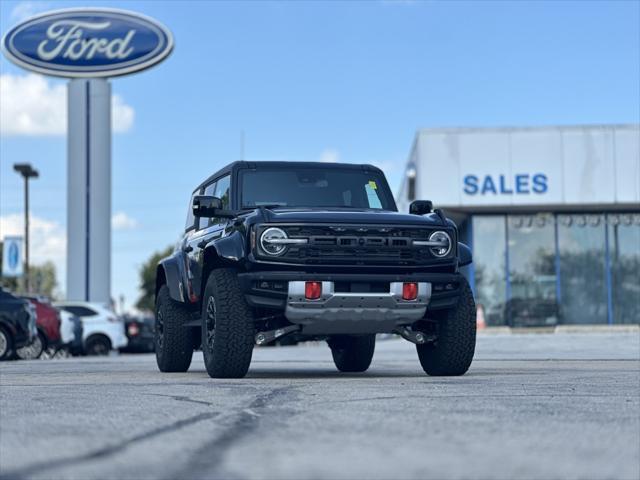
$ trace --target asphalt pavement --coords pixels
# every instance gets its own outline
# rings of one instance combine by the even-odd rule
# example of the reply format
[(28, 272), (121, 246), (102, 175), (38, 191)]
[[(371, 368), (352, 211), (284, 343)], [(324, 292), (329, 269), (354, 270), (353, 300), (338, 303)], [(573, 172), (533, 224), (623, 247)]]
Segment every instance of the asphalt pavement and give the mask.
[(183, 374), (161, 374), (152, 355), (124, 355), (108, 357), (0, 363), (0, 479), (129, 479), (152, 478), (296, 479), (355, 478), (380, 479), (466, 478), (543, 479), (549, 478), (640, 479), (640, 334), (630, 333), (480, 335), (474, 363), (466, 376), (453, 378), (429, 377), (421, 371), (413, 345), (403, 340), (378, 341), (372, 369), (363, 374), (340, 374), (334, 368), (328, 347), (320, 343), (294, 347), (256, 348), (250, 374), (242, 380), (212, 380), (206, 375), (200, 353), (195, 354), (190, 371)]

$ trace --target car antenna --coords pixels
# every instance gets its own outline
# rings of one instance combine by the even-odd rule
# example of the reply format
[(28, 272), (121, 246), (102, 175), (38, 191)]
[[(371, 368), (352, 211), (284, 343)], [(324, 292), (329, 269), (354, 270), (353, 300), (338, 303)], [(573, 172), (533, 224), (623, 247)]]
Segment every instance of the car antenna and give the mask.
[(240, 134), (240, 160), (245, 160), (245, 133), (244, 129), (241, 129)]

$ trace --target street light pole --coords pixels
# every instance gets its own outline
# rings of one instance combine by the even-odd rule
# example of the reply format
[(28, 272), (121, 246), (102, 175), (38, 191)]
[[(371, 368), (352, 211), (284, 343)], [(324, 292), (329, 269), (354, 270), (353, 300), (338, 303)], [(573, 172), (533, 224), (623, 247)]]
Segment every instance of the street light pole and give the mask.
[(37, 170), (33, 169), (30, 164), (14, 164), (14, 170), (20, 174), (24, 180), (25, 210), (24, 214), (25, 216), (25, 253), (24, 276), (24, 288), (26, 293), (29, 293), (30, 289), (29, 270), (29, 178), (38, 178), (39, 174)]

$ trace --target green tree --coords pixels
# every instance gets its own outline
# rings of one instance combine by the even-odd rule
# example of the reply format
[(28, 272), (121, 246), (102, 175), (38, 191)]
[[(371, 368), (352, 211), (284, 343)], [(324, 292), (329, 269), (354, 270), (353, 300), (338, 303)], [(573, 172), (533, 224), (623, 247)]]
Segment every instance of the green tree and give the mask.
[(57, 296), (55, 292), (57, 287), (57, 282), (55, 265), (50, 260), (41, 265), (30, 266), (29, 271), (29, 279), (30, 288), (33, 293), (41, 294), (51, 298), (53, 298)]
[(141, 310), (148, 310), (153, 311), (155, 300), (156, 270), (158, 263), (161, 259), (170, 255), (173, 251), (173, 247), (170, 246), (160, 252), (156, 252), (140, 267), (140, 289), (142, 293), (136, 303), (136, 307)]

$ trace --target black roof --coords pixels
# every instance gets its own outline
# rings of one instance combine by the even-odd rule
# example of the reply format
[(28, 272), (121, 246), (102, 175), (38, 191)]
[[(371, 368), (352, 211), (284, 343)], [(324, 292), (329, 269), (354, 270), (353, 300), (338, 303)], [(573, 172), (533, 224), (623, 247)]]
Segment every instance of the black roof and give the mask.
[(272, 167), (270, 168), (307, 168), (312, 167), (326, 169), (330, 169), (373, 170), (378, 172), (384, 174), (379, 168), (369, 164), (332, 163), (326, 162), (311, 162), (289, 161), (234, 161), (214, 173), (201, 183), (194, 191), (197, 191), (213, 180), (225, 174), (230, 174), (235, 170), (243, 168)]

